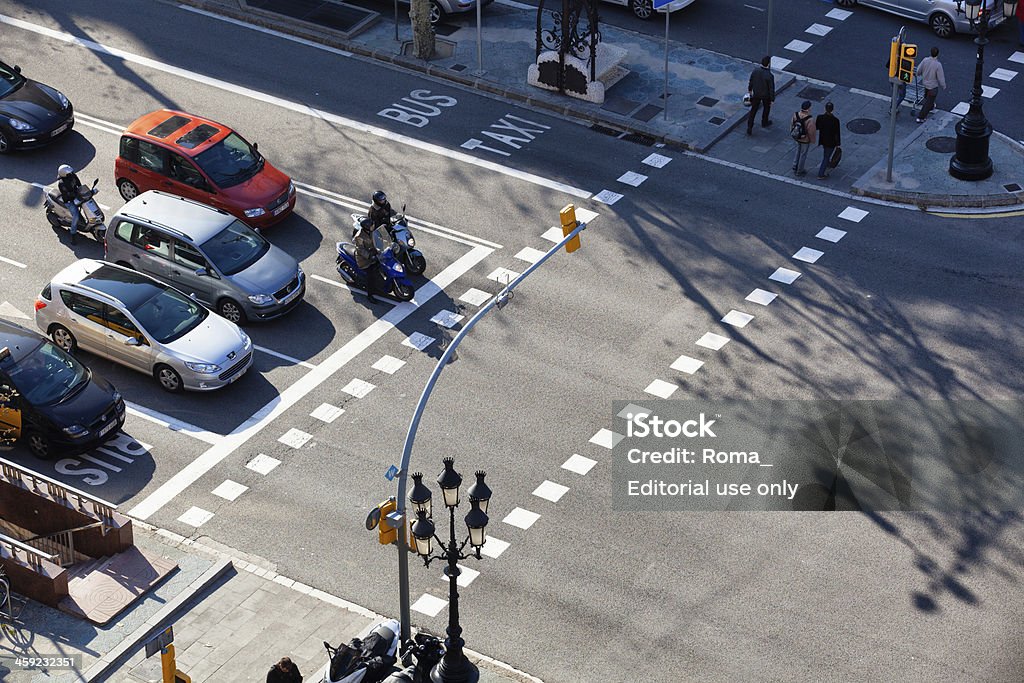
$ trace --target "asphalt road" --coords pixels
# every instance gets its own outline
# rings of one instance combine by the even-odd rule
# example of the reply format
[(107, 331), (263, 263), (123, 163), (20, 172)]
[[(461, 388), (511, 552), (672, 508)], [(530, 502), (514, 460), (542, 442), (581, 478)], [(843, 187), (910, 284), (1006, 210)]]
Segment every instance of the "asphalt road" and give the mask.
[[(296, 214), (265, 234), (301, 261), (311, 278), (306, 303), (282, 321), (247, 328), (262, 351), (248, 376), (220, 393), (168, 397), (151, 379), (83, 355), (134, 403), (180, 427), (175, 431), (133, 414), (119, 443), (74, 462), (38, 463), (20, 449), (7, 456), (115, 502), (154, 524), (272, 560), (280, 573), (384, 613), (397, 613), (395, 557), (361, 526), (368, 508), (394, 492), (383, 473), (399, 459), (407, 422), (447, 332), (431, 319), (444, 310), (470, 316), (478, 307), (462, 299), (472, 289), (494, 293), (497, 268), (523, 272), (567, 201), (600, 213), (575, 254), (558, 254), (523, 285), (512, 302), (476, 327), (442, 377), (421, 425), (413, 462), (431, 481), (448, 454), (466, 478), (484, 468), (493, 491), (490, 535), (510, 544), (499, 557), (462, 563), (481, 572), (463, 592), (462, 614), (468, 645), (549, 681), (722, 680), (1013, 680), (1020, 670), (1024, 528), (1018, 514), (624, 513), (611, 509), (611, 452), (591, 439), (610, 424), (612, 400), (643, 401), (653, 379), (676, 386), (673, 398), (1020, 399), (1024, 386), (1020, 268), (1024, 231), (1019, 219), (952, 220), (828, 196), (667, 151), (602, 136), (585, 127), (372, 64), (229, 26), (161, 3), (97, 2), (33, 4), (0, 2), (0, 14), (126, 51), (117, 57), (4, 23), (4, 60), (67, 92), (81, 116), (75, 135), (44, 151), (9, 157), (0, 168), (0, 210), (7, 214), (0, 249), (0, 302), (27, 315), (46, 278), (77, 257), (101, 257), (100, 247), (82, 239), (74, 249), (44, 222), (38, 187), (66, 160), (101, 182), (100, 202), (120, 207), (111, 175), (119, 128), (152, 108), (179, 107), (231, 123), (306, 189), (300, 196)], [(429, 266), (415, 306), (372, 306), (333, 284), (333, 243), (347, 231), (348, 215), (379, 186), (409, 206)], [(420, 128), (380, 114), (422, 90), (453, 100)], [(438, 567), (413, 564), (413, 597), (447, 595)], [(541, 516), (527, 529), (504, 521), (517, 507)], [(707, 331), (731, 339), (719, 352), (694, 345)], [(595, 461), (586, 476), (561, 467), (575, 453)], [(756, 316), (742, 329), (719, 322), (733, 308)], [(626, 195), (612, 206), (581, 197), (608, 188)], [(705, 362), (693, 375), (669, 368), (683, 354)], [(533, 493), (546, 480), (569, 488), (558, 501)], [(414, 611), (416, 623), (443, 631), (447, 610), (432, 616)], [(803, 273), (789, 286), (767, 279), (780, 265)], [(744, 300), (755, 287), (780, 295), (767, 307)], [(638, 189), (614, 181), (629, 169), (650, 176)], [(825, 252), (813, 265), (792, 260), (805, 245)], [(836, 244), (814, 237), (826, 225), (847, 232)], [(309, 437), (298, 449), (279, 441), (293, 429)], [(653, 152), (673, 159), (661, 170), (641, 163)], [(422, 351), (402, 343), (417, 334), (435, 338)], [(199, 527), (180, 519), (194, 509), (211, 514)], [(324, 405), (345, 410), (330, 422), (313, 416)], [(868, 212), (858, 223), (838, 216), (851, 205)], [(226, 480), (248, 487), (232, 501), (224, 497)], [(500, 139), (520, 125), (518, 148)]]

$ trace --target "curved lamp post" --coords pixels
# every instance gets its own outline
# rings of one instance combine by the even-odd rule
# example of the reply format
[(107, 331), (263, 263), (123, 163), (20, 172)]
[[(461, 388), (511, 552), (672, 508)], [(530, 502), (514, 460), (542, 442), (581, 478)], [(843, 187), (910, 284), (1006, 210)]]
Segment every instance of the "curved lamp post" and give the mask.
[[(949, 172), (953, 177), (963, 180), (974, 181), (986, 179), (993, 174), (993, 166), (989, 154), (989, 144), (992, 128), (984, 114), (982, 106), (982, 78), (985, 45), (989, 42), (987, 38), (990, 12), (983, 10), (982, 4), (983, 0), (966, 0), (966, 12), (972, 27), (979, 30), (974, 42), (978, 46), (973, 87), (971, 94), (969, 110), (962, 120), (956, 124), (956, 151), (949, 164)], [(1004, 16), (1009, 17), (1015, 13), (1017, 0), (1005, 0), (1001, 5)]]
[[(481, 559), (480, 551), (486, 540), (486, 528), (488, 521), (486, 510), (492, 492), (484, 481), (485, 474), (482, 470), (476, 473), (477, 482), (468, 490), (471, 508), (465, 518), (469, 536), (460, 543), (456, 540), (455, 511), (459, 504), (462, 477), (454, 468), (454, 458), (443, 458), (444, 469), (436, 480), (442, 491), (444, 503), (449, 513), (449, 540), (447, 544), (436, 536), (434, 524), (430, 516), (432, 492), (422, 482), (422, 473), (411, 474), (415, 484), (409, 498), (417, 515), (411, 529), (416, 551), (423, 559), (425, 566), (438, 559), (446, 561), (445, 575), (449, 577), (449, 619), (445, 655), (430, 674), (433, 683), (477, 683), (479, 676), (478, 668), (463, 654), (465, 642), (461, 636), (462, 630), (459, 620), (458, 590), (457, 579), (460, 573), (457, 562), (472, 557)], [(440, 554), (431, 557), (433, 539), (443, 548)], [(462, 553), (467, 543), (474, 549), (470, 554)]]

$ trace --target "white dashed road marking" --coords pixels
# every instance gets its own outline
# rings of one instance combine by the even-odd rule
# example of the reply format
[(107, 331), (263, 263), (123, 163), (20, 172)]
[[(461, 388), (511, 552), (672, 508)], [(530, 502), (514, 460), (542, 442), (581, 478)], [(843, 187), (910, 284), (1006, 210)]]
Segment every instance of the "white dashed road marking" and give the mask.
[(745, 327), (755, 316), (736, 310), (732, 310), (721, 319), (721, 322), (740, 328)]
[(804, 52), (814, 45), (808, 42), (794, 39), (784, 46), (787, 50), (794, 51), (800, 53)]
[(817, 233), (816, 237), (834, 243), (839, 242), (847, 233), (845, 231), (840, 230), (827, 226)]
[(226, 480), (212, 491), (213, 494), (229, 501), (234, 501), (243, 493), (248, 490), (248, 487), (239, 483), (230, 480)]
[(197, 528), (201, 526), (214, 517), (214, 514), (198, 507), (192, 506), (189, 510), (178, 518), (178, 521)]
[(415, 332), (404, 340), (403, 340), (402, 345), (410, 347), (420, 351), (424, 351), (428, 347), (436, 340), (436, 338), (417, 332)]
[(552, 502), (557, 502), (569, 491), (569, 487), (546, 480), (533, 491), (533, 495)]
[(655, 153), (652, 153), (641, 162), (644, 164), (658, 168), (662, 168), (669, 163), (672, 159), (669, 157)]
[(1018, 72), (1001, 68), (996, 68), (990, 75), (991, 78), (1004, 81), (1011, 81), (1018, 73)]
[(471, 288), (458, 298), (459, 300), (476, 306), (480, 306), (491, 298), (492, 298), (492, 294), (475, 288)]
[(859, 223), (863, 218), (867, 216), (869, 212), (864, 210), (853, 207), (847, 207), (837, 216), (840, 218)]
[(647, 180), (648, 176), (631, 171), (624, 174), (617, 179), (618, 181), (631, 186), (637, 187), (645, 181)]
[(655, 379), (646, 387), (644, 391), (660, 398), (667, 399), (675, 392), (678, 387), (676, 384), (664, 381), (665, 380)]
[(369, 382), (354, 377), (346, 386), (342, 388), (343, 392), (348, 394), (357, 398), (363, 398), (371, 392), (377, 386)]
[(768, 278), (771, 280), (780, 282), (786, 284), (790, 284), (800, 277), (801, 273), (786, 268), (780, 267)]
[(327, 403), (323, 403), (310, 413), (310, 416), (327, 423), (331, 423), (346, 411), (344, 409)]
[(852, 12), (836, 8), (829, 11), (826, 16), (830, 18), (842, 21), (845, 21), (848, 17), (852, 15)]
[(561, 467), (576, 474), (583, 476), (587, 474), (598, 462), (594, 460), (574, 453)]
[(519, 277), (520, 273), (504, 268), (499, 267), (490, 273), (486, 278), (504, 286), (508, 284), (518, 277)]
[(624, 195), (606, 189), (593, 196), (593, 200), (610, 205), (611, 205), (622, 199)]
[(387, 374), (393, 374), (403, 367), (407, 362), (389, 355), (385, 355), (377, 361), (371, 366), (372, 368)]
[(516, 507), (513, 511), (508, 514), (502, 521), (507, 524), (525, 530), (529, 529), (540, 517), (540, 515), (522, 508)]
[(803, 247), (799, 250), (792, 257), (797, 260), (809, 263), (814, 263), (825, 253), (821, 251), (806, 247)]
[[(0, 262), (6, 263), (13, 266), (24, 269), (27, 268), (27, 265), (13, 260), (5, 257), (0, 256)], [(557, 241), (561, 241), (560, 237)]]
[(281, 461), (261, 453), (251, 459), (246, 465), (247, 468), (260, 474), (266, 475), (280, 464)]
[(312, 435), (295, 428), (291, 428), (284, 434), (278, 438), (278, 442), (296, 449), (300, 448), (308, 442), (312, 437)]
[[(458, 567), (460, 573), (456, 580), (456, 582), (459, 587), (466, 588), (479, 576), (480, 572), (472, 568), (459, 564)], [(447, 584), (450, 578), (442, 573), (441, 580)]]
[(698, 369), (704, 365), (704, 362), (694, 358), (685, 355), (681, 355), (671, 364), (670, 368), (688, 374), (694, 374)]
[(728, 337), (709, 332), (703, 335), (696, 343), (696, 345), (713, 350), (719, 350), (730, 341)]
[(617, 415), (617, 416), (628, 420), (630, 415), (638, 416), (651, 414), (651, 410), (641, 406), (629, 402)]
[(745, 297), (745, 300), (765, 306), (768, 305), (776, 299), (777, 294), (758, 288), (757, 288)]
[(447, 310), (442, 310), (431, 318), (430, 321), (444, 328), (449, 329), (460, 322), (464, 317), (464, 316), (453, 311)]
[(418, 600), (411, 605), (411, 609), (435, 618), (447, 605), (447, 601), (429, 594), (423, 594)]
[(814, 23), (804, 31), (813, 35), (821, 36), (825, 36), (831, 31), (833, 27), (816, 23)]
[[(544, 256), (545, 252), (530, 247), (526, 247), (518, 252), (515, 256), (515, 258), (532, 264), (535, 263)], [(562, 239), (560, 238), (556, 243)]]
[(564, 239), (564, 234), (561, 228), (555, 227), (551, 227), (542, 234), (542, 238), (556, 244), (560, 242)]
[(590, 442), (608, 449), (612, 449), (624, 438), (623, 436), (605, 428), (601, 428), (595, 435), (591, 437)]
[(492, 536), (488, 535), (484, 544), (481, 550), (481, 554), (491, 558), (496, 559), (506, 550), (510, 547), (509, 543)]

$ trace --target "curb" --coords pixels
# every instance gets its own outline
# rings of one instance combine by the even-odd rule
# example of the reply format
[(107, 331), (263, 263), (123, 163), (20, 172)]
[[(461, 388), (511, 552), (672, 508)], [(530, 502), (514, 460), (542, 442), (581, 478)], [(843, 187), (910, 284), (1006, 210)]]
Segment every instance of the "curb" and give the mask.
[(167, 626), (175, 614), (229, 571), (235, 571), (231, 559), (221, 559), (149, 619), (130, 636), (111, 651), (107, 653), (85, 671), (82, 676), (87, 683), (103, 680), (131, 655), (143, 641), (154, 635)]

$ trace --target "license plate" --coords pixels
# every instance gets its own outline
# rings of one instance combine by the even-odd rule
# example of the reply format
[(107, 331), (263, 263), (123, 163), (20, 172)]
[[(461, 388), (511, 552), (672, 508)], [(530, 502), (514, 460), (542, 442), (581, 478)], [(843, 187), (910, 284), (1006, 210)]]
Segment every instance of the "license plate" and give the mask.
[(283, 212), (288, 208), (288, 203), (286, 202), (272, 211), (272, 215), (276, 216), (281, 214)]
[(65, 123), (65, 124), (56, 129), (51, 133), (51, 137), (54, 137), (62, 133), (67, 129), (69, 124)]
[(116, 419), (109, 424), (103, 427), (99, 432), (99, 436), (104, 436), (110, 432), (115, 428), (117, 424)]

